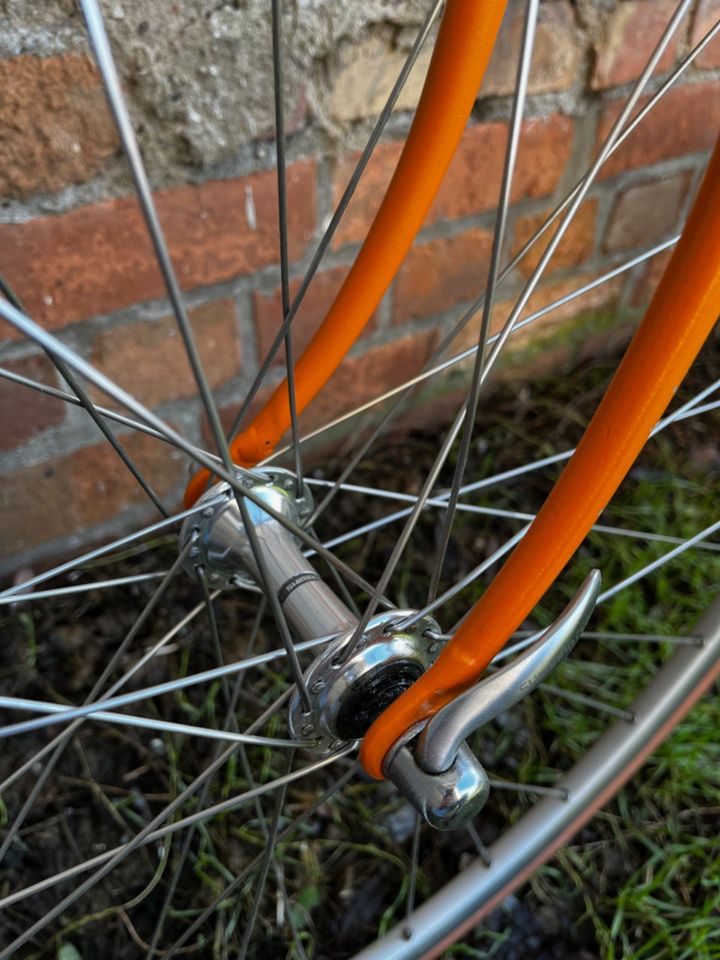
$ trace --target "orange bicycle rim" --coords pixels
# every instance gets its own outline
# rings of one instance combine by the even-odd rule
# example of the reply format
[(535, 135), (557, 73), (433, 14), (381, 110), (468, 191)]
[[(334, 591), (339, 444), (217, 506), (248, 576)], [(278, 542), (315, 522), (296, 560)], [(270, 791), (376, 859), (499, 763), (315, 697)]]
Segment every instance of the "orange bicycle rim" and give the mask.
[(577, 448), (526, 534), (436, 661), (435, 665), (384, 711), (367, 732), (361, 747), (361, 759), (368, 774), (381, 779), (385, 753), (411, 726), (433, 714), (477, 680), (480, 674), (535, 606), (580, 545), (628, 471), (720, 315), (720, 144), (718, 140), (687, 224), (643, 320)]
[[(418, 107), (395, 173), (359, 254), (328, 313), (295, 367), (296, 404), (298, 412), (304, 410), (332, 375), (373, 314), (408, 251), (432, 203), (462, 135), (487, 66), (508, 0), (448, 0)], [(250, 468), (271, 453), (291, 424), (287, 385), (285, 381), (277, 387), (262, 410), (230, 446), (234, 463)], [(202, 493), (211, 477), (205, 469), (194, 475), (185, 492), (185, 505), (189, 508)]]

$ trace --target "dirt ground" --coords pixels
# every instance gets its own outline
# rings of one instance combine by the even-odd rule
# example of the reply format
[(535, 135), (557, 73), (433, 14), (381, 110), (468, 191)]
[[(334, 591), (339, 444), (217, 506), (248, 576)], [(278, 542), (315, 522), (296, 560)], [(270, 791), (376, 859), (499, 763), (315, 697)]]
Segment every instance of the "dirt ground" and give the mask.
[[(0, 892), (4, 895), (127, 840), (216, 754), (213, 741), (194, 741), (111, 725), (86, 723), (58, 761), (1, 865)], [(403, 915), (414, 816), (388, 784), (377, 785), (357, 774), (342, 796), (324, 804), (278, 853), (293, 913), (309, 957), (348, 957), (380, 925), (397, 922)], [(606, 955), (588, 900), (611, 920), (612, 908), (601, 906), (645, 862), (642, 843), (618, 839), (616, 818), (624, 815), (616, 804), (606, 819), (596, 818), (576, 842), (578, 849), (604, 847), (603, 861), (585, 859), (589, 873), (572, 883), (566, 861), (555, 860), (546, 878), (518, 891), (451, 955), (516, 960), (587, 960)], [(153, 581), (113, 590), (3, 609), (0, 693), (64, 702), (81, 702), (152, 593)], [(24, 955), (68, 960), (144, 956), (182, 842), (152, 844), (133, 856), (36, 939)], [(606, 382), (611, 366), (604, 360), (585, 364), (568, 376), (530, 385), (510, 382), (494, 390), (481, 410), (468, 473), (477, 477), (574, 445)], [(224, 816), (197, 832), (194, 850), (182, 873), (165, 931), (170, 944), (192, 917), (264, 846), (258, 810)], [(685, 420), (672, 437), (645, 452), (634, 471), (634, 482), (666, 472), (673, 457), (683, 464), (683, 476), (716, 483), (720, 466), (717, 419)], [(418, 431), (379, 442), (352, 480), (416, 492), (436, 451), (437, 436)], [(537, 757), (527, 775), (534, 776), (548, 757), (563, 764), (554, 729), (543, 730), (536, 715), (510, 713), (493, 732), (493, 743), (480, 743), (496, 775), (517, 776), (517, 752)], [(200, 616), (130, 682), (129, 690), (216, 665), (206, 619)], [(444, 835), (422, 830), (418, 898), (422, 899), (476, 853), (467, 832)], [(445, 573), (447, 582), (466, 572), (518, 528), (514, 521), (477, 522), (463, 517), (452, 537)], [(217, 683), (135, 706), (135, 711), (190, 723), (216, 725), (222, 720), (226, 691)], [(393, 584), (398, 605), (422, 604), (438, 529), (438, 515), (425, 515)], [(199, 593), (188, 577), (177, 577), (147, 620), (138, 645), (122, 660), (121, 669), (195, 605)], [(253, 894), (251, 883), (230, 900), (188, 956), (236, 956), (238, 931)], [(214, 603), (226, 662), (243, 655), (257, 604), (252, 596), (237, 592), (223, 595)], [(69, 578), (65, 583), (167, 569), (177, 555), (173, 536)], [(395, 543), (397, 524), (342, 547), (337, 553), (373, 582)], [(343, 494), (317, 531), (324, 539), (389, 510), (385, 502)], [(284, 686), (278, 662), (248, 676), (238, 712), (238, 722), (252, 719)], [(270, 924), (284, 903), (270, 882), (251, 957), (290, 957), (285, 934), (273, 933)], [(540, 505), (558, 471), (541, 471), (495, 496), (493, 503), (532, 511)], [(58, 901), (54, 888), (5, 910), (0, 941), (8, 941)], [(53, 727), (2, 742), (0, 776), (4, 779), (59, 732)], [(490, 844), (519, 806), (502, 793), (493, 798), (476, 825), (483, 843)], [(298, 814), (337, 774), (337, 768), (291, 786), (283, 817)], [(717, 378), (720, 365), (715, 343), (705, 353), (677, 401)], [(3, 793), (4, 824), (12, 823), (34, 781), (37, 767)], [(248, 784), (237, 761), (217, 780), (212, 797), (224, 798)], [(276, 775), (283, 762), (254, 747), (247, 754), (265, 776)], [(257, 649), (278, 646), (273, 624), (263, 619)], [(443, 623), (450, 626), (469, 602), (466, 594), (443, 612)], [(720, 833), (717, 810), (697, 827), (702, 837)], [(315, 472), (333, 478), (338, 468), (330, 461)], [(547, 613), (558, 609), (559, 594), (547, 599)], [(265, 800), (262, 813), (269, 818), (273, 802)], [(630, 787), (631, 807), (642, 792)]]

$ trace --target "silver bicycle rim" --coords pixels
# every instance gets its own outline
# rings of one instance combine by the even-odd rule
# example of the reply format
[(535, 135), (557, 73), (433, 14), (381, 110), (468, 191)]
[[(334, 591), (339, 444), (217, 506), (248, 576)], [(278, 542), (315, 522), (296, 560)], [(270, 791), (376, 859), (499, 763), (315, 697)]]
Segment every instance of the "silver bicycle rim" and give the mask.
[(570, 839), (601, 805), (608, 802), (720, 673), (720, 601), (718, 597), (702, 617), (692, 634), (700, 638), (697, 645), (680, 647), (630, 706), (634, 722), (616, 721), (571, 770), (554, 784), (567, 798), (544, 797), (496, 842), (487, 848), (492, 861), (489, 866), (478, 858), (431, 898), (415, 910), (413, 916), (357, 955), (359, 960), (406, 960), (436, 956), (444, 947), (457, 940), (468, 927), (477, 922), (552, 855), (556, 848)]

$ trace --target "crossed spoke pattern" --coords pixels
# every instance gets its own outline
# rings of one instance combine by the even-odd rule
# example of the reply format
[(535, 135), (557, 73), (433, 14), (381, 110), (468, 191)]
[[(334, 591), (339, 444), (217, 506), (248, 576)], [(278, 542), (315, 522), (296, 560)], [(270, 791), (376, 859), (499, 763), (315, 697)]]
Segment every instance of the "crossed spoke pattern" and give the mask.
[[(232, 486), (261, 574), (265, 564), (248, 519), (247, 500), (260, 504), (230, 461), (227, 443), (239, 427), (280, 346), (284, 343), (292, 425), (292, 444), (271, 458), (290, 452), (299, 484), (303, 480), (302, 443), (391, 399), (393, 403), (353, 453), (335, 481), (306, 480), (327, 492), (312, 516), (313, 525), (340, 493), (400, 502), (409, 505), (323, 542), (312, 529), (302, 529), (267, 510), (302, 541), (307, 556), (319, 555), (354, 605), (362, 592), (357, 637), (380, 605), (393, 606), (395, 576), (422, 515), (440, 510), (441, 526), (426, 605), (404, 623), (406, 627), (472, 589), (522, 537), (533, 514), (467, 502), (468, 496), (558, 464), (571, 457), (572, 449), (467, 483), (465, 476), (481, 390), (510, 336), (586, 292), (673, 246), (677, 237), (653, 247), (537, 312), (521, 317), (552, 256), (606, 159), (619, 147), (720, 29), (717, 23), (638, 112), (632, 115), (646, 84), (691, 2), (681, 1), (591, 168), (520, 251), (502, 267), (501, 252), (532, 53), (537, 0), (528, 3), (489, 274), (474, 304), (442, 342), (423, 371), (400, 386), (303, 437), (296, 417), (293, 376), (292, 322), (442, 5), (433, 3), (293, 302), (289, 295), (280, 1), (271, 4), (278, 170), (280, 267), (282, 308), (277, 335), (229, 435), (225, 436), (193, 335), (145, 172), (96, 0), (80, 1), (139, 199), (215, 443), (215, 452), (198, 448), (24, 314), (21, 303), (6, 289), (0, 314), (45, 349), (72, 392), (51, 388), (0, 367), (0, 376), (85, 410), (161, 513), (164, 519), (0, 592), (2, 606), (159, 582), (82, 704), (0, 696), (0, 709), (30, 714), (30, 718), (5, 724), (0, 737), (26, 736), (47, 727), (59, 731), (0, 783), (0, 794), (33, 775), (35, 780), (19, 810), (14, 810), (0, 849), (1, 861), (18, 842), (47, 781), (59, 771), (64, 752), (78, 744), (89, 723), (148, 730), (175, 744), (216, 740), (202, 773), (191, 779), (175, 768), (174, 796), (146, 814), (131, 838), (0, 899), (5, 916), (26, 900), (59, 886), (59, 897), (45, 913), (26, 923), (0, 955), (7, 958), (28, 943), (40, 945), (39, 935), (139, 849), (167, 843), (159, 872), (166, 869), (172, 836), (181, 836), (152, 934), (143, 948), (150, 959), (163, 943), (163, 956), (175, 956), (253, 880), (240, 905), (244, 913), (238, 956), (249, 956), (272, 881), (296, 957), (307, 956), (278, 854), (338, 792), (358, 779), (350, 745), (323, 759), (309, 760), (303, 749), (313, 745), (285, 737), (281, 715), (295, 683), (303, 696), (303, 663), (330, 638), (295, 643), (275, 595), (259, 586), (260, 604), (241, 659), (226, 658), (217, 601), (200, 567), (182, 589), (199, 601), (149, 647), (142, 647), (148, 627), (187, 559), (189, 544), (168, 570), (36, 589), (60, 576), (92, 572), (92, 563), (109, 561), (127, 547), (172, 530), (203, 507), (169, 515), (107, 424), (140, 431), (179, 449)], [(417, 496), (347, 481), (420, 384), (473, 357), (471, 387)], [(264, 849), (239, 869), (224, 868), (217, 895), (192, 916), (178, 939), (166, 949), (163, 937), (184, 870), (206, 838), (206, 825), (238, 809), (253, 811)], [(520, 522), (524, 525), (495, 548), (472, 571), (442, 592), (440, 583), (454, 521), (470, 513)], [(719, 520), (687, 538), (597, 523), (596, 534), (659, 543), (666, 551), (603, 591), (601, 605), (688, 550), (718, 552)], [(388, 563), (377, 581), (367, 581), (337, 556), (337, 548), (349, 541), (362, 541), (384, 526), (405, 521)], [(209, 647), (215, 666), (139, 687), (143, 674), (187, 631)], [(497, 288), (554, 224), (558, 226), (499, 334), (489, 335)], [(157, 699), (215, 685), (223, 715), (215, 724), (169, 721), (160, 716)], [(633, 723), (633, 711), (582, 691), (544, 683), (543, 691), (607, 717)], [(717, 380), (659, 422), (653, 436), (688, 418), (712, 413), (720, 402), (711, 398), (720, 385)], [(423, 832), (417, 818), (411, 833), (404, 911), (408, 922), (417, 903)], [(493, 775), (491, 788), (521, 795), (567, 797), (551, 784), (513, 782)], [(690, 644), (693, 638), (647, 634), (586, 632), (586, 640)], [(483, 312), (477, 346), (445, 359), (448, 345), (479, 310)], [(119, 413), (92, 402), (78, 376), (100, 388), (129, 412)], [(257, 650), (267, 605), (283, 646)], [(223, 798), (221, 778), (229, 765), (239, 765), (245, 789)], [(497, 659), (497, 664), (537, 640), (538, 630), (514, 638)], [(437, 489), (444, 465), (459, 437), (460, 447), (449, 489)], [(490, 869), (493, 862), (474, 825), (468, 835), (481, 861)], [(290, 790), (307, 785), (312, 794), (299, 814)], [(268, 697), (255, 697), (248, 678), (258, 676), (268, 685)], [(256, 719), (240, 723), (251, 708)], [(89, 874), (68, 889), (67, 881)]]

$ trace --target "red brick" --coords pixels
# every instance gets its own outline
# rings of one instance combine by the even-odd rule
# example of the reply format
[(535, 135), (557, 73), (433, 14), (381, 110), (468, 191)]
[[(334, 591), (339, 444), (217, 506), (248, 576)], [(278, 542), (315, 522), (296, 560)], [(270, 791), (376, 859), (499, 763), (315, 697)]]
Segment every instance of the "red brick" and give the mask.
[[(720, 19), (720, 0), (699, 0), (694, 16), (690, 37), (690, 43), (694, 48), (709, 31)], [(720, 35), (716, 35), (694, 61), (694, 68), (699, 69), (708, 69), (720, 67)]]
[(635, 282), (630, 301), (632, 307), (641, 308), (648, 304), (656, 289), (662, 277), (672, 255), (672, 250), (667, 250), (653, 257), (645, 264)]
[(619, 194), (615, 201), (606, 232), (603, 247), (609, 252), (642, 244), (646, 245), (666, 237), (676, 229), (682, 206), (688, 191), (690, 176), (688, 172), (682, 172), (661, 180), (630, 186)]
[[(601, 89), (630, 82), (638, 78), (661, 37), (677, 6), (676, 0), (621, 0), (609, 16), (602, 42), (596, 45), (594, 70), (591, 81), (592, 88)], [(655, 69), (655, 73), (661, 73), (670, 69), (674, 62), (681, 33), (679, 29), (674, 32)]]
[(468, 127), (465, 132), (429, 212), (426, 223), (469, 216), (489, 211), (495, 208), (498, 202), (507, 137), (507, 126), (503, 123), (488, 123)]
[[(82, 449), (47, 463), (24, 468), (4, 477), (0, 490), (0, 517), (6, 554), (12, 555), (70, 535), (86, 536), (89, 528), (115, 517), (127, 508), (149, 503), (146, 495), (109, 446), (104, 443)], [(159, 495), (166, 496), (185, 476), (185, 457), (166, 444), (142, 434), (134, 434), (122, 439), (123, 444)]]
[[(0, 450), (11, 450), (29, 441), (62, 421), (65, 415), (65, 405), (63, 401), (42, 394), (32, 389), (0, 377)], [(1, 365), (14, 373), (57, 388), (58, 380), (53, 366), (45, 356), (34, 356), (5, 362)]]
[[(138, 206), (132, 197), (87, 206), (65, 214), (14, 225), (0, 225), (0, 246), (5, 276), (24, 301), (31, 317), (50, 329), (164, 295), (165, 289)], [(159, 192), (156, 197), (160, 221), (164, 229), (181, 287), (191, 289), (247, 274), (278, 261), (276, 174), (269, 171), (230, 181), (215, 181), (196, 186), (186, 185)], [(288, 169), (289, 250), (291, 259), (299, 258), (314, 229), (315, 187), (313, 162), (298, 162)]]
[(492, 243), (492, 233), (474, 228), (461, 234), (414, 245), (397, 274), (394, 296), (393, 319), (396, 324), (416, 318), (430, 316), (444, 311), (458, 304), (475, 298), (483, 291), (486, 282)]
[[(720, 96), (717, 84), (709, 82), (677, 87), (665, 94), (638, 126), (604, 164), (600, 171), (600, 180), (635, 168), (673, 158), (708, 150), (714, 145), (720, 125)], [(597, 136), (598, 149), (607, 137), (624, 104), (618, 100), (603, 108)], [(645, 97), (640, 106), (648, 101)]]
[[(226, 436), (234, 424), (236, 417), (244, 402), (244, 397), (225, 406), (219, 408), (220, 421)], [(257, 412), (261, 410), (273, 392), (273, 386), (263, 386), (258, 391), (250, 405), (249, 413), (244, 421), (245, 425), (249, 424)], [(202, 438), (207, 450), (216, 451), (217, 447), (206, 413), (201, 412), (199, 421)]]
[[(576, 266), (589, 258), (595, 250), (595, 229), (597, 213), (597, 201), (592, 198), (582, 204), (565, 233), (550, 261), (544, 275), (547, 275), (558, 269), (570, 268)], [(519, 218), (515, 225), (513, 247), (512, 252), (514, 256), (547, 219), (552, 210), (548, 209), (542, 213)], [(556, 232), (559, 219), (528, 252), (517, 267), (524, 276), (529, 277), (535, 269), (551, 238)]]
[[(441, 220), (471, 216), (494, 209), (498, 201), (507, 137), (507, 125), (499, 122), (469, 126), (466, 130), (425, 221), (425, 226)], [(513, 200), (542, 197), (552, 193), (565, 170), (572, 147), (572, 120), (557, 115), (548, 118), (525, 121), (523, 127), (512, 191)], [(402, 148), (402, 143), (381, 144), (367, 167), (333, 241), (335, 247), (348, 243), (358, 243), (364, 239), (392, 176)], [(334, 176), (335, 202), (339, 200), (357, 159), (356, 155), (338, 161)]]
[[(316, 274), (292, 323), (294, 357), (299, 357), (311, 339), (335, 299), (349, 268), (342, 266)], [(261, 360), (266, 356), (279, 328), (282, 316), (281, 292), (279, 287), (269, 294), (257, 290), (253, 296), (258, 349), (259, 356)], [(291, 302), (301, 286), (301, 279), (296, 279), (290, 285)], [(276, 354), (275, 364), (284, 366), (285, 360), (284, 346)], [(363, 332), (367, 333), (375, 329), (377, 320), (373, 314)]]
[[(197, 386), (188, 361), (184, 344), (174, 316), (118, 326), (97, 335), (92, 344), (90, 360), (99, 370), (147, 406), (151, 407), (197, 394)], [(234, 305), (229, 299), (203, 305), (188, 313), (200, 355), (210, 386), (214, 389), (226, 383), (239, 372), (241, 353), (237, 335)], [(97, 390), (95, 400), (110, 406), (114, 402)]]
[[(565, 0), (558, 2), (547, 2), (540, 6), (537, 20), (532, 63), (528, 83), (528, 93), (535, 94), (566, 90), (574, 83), (583, 51), (583, 39), (575, 24), (575, 18), (571, 4)], [(525, 9), (525, 4), (516, 0), (508, 5), (480, 91), (480, 97), (511, 95), (515, 89), (518, 59), (521, 49)]]
[(96, 69), (87, 55), (64, 54), (46, 58), (27, 55), (0, 61), (0, 128), (4, 133), (0, 146), (0, 196), (25, 195), (39, 191), (56, 191), (72, 183), (83, 182), (95, 175), (118, 147), (118, 139)]
[(429, 357), (437, 340), (437, 331), (426, 331), (369, 350), (360, 356), (350, 358), (345, 360), (301, 417), (302, 432), (314, 429), (347, 412), (413, 377)]
[[(619, 298), (625, 278), (620, 275), (554, 309), (546, 315), (512, 334), (505, 349), (510, 350), (535, 338), (549, 326), (581, 315), (586, 312), (611, 305)], [(574, 276), (570, 279), (550, 281), (539, 286), (522, 312), (522, 319), (566, 296), (594, 279), (598, 275), (586, 273)], [(454, 340), (449, 349), (450, 355), (477, 345), (482, 312), (478, 312)], [(510, 315), (517, 301), (515, 297), (499, 301), (494, 308), (491, 326), (491, 332), (499, 331)]]
[[(300, 417), (301, 434), (305, 434), (412, 377), (429, 357), (437, 340), (437, 331), (431, 330), (416, 335), (403, 337), (389, 344), (371, 348), (360, 356), (346, 358), (317, 396)], [(260, 411), (273, 391), (273, 387), (264, 387), (259, 391), (250, 408), (246, 424)], [(220, 410), (223, 427), (227, 431), (234, 422), (241, 404), (234, 403)], [(201, 416), (201, 428), (203, 437), (210, 450), (213, 442), (206, 418)], [(289, 432), (281, 441), (281, 446), (289, 441)]]
[[(426, 222), (469, 216), (494, 209), (498, 203), (508, 128), (503, 124), (485, 124), (468, 127), (439, 191)], [(546, 118), (531, 119), (523, 123), (512, 187), (512, 201), (547, 196), (555, 190), (568, 162), (572, 146), (572, 119), (557, 115)]]

